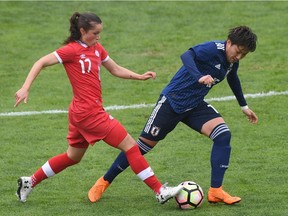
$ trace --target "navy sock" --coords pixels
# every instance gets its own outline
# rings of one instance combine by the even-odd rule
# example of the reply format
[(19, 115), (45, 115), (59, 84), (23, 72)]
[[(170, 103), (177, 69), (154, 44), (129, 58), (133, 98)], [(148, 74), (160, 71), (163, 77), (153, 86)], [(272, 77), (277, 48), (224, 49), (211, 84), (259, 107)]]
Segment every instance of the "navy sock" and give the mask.
[[(129, 166), (129, 163), (124, 152), (121, 152), (115, 160), (104, 176), (104, 179), (110, 183), (123, 171)], [(137, 142), (138, 145), (141, 153), (143, 155), (149, 152), (153, 147), (150, 146), (145, 143), (140, 139), (138, 139)]]
[(231, 134), (229, 129), (225, 123), (219, 125), (214, 128), (210, 135), (210, 137), (214, 142), (212, 147), (211, 156), (211, 187), (216, 188), (217, 188), (221, 187), (223, 182), (225, 171), (227, 170), (229, 163), (231, 148), (230, 144)]

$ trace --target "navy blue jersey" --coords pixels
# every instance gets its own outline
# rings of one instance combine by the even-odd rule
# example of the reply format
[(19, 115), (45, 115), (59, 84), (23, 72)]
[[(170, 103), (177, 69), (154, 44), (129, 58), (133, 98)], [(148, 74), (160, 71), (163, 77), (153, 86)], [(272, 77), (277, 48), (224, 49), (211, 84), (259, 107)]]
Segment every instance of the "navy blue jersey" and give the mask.
[[(241, 107), (247, 105), (243, 95), (241, 85), (237, 73), (239, 62), (231, 63), (227, 61), (225, 49), (226, 45), (226, 41), (211, 41), (192, 47), (181, 56), (183, 64), (171, 80), (169, 84), (163, 89), (162, 94), (166, 96), (170, 104), (176, 113), (182, 113), (194, 108), (205, 99), (204, 98), (213, 86), (222, 81), (226, 76), (230, 87), (237, 99)], [(205, 75), (209, 75), (214, 78), (215, 83), (211, 86), (207, 86), (198, 82), (199, 79)]]

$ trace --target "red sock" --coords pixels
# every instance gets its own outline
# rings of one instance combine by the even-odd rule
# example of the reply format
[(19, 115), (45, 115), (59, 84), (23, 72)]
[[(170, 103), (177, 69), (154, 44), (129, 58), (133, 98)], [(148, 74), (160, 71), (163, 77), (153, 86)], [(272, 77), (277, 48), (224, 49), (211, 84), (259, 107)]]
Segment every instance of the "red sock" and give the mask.
[(137, 144), (130, 149), (126, 152), (126, 156), (131, 168), (136, 175), (142, 180), (143, 180), (145, 184), (151, 188), (155, 193), (159, 193), (160, 189), (162, 185), (158, 180), (154, 174), (153, 170), (150, 167), (148, 163), (142, 155)]
[(32, 175), (32, 187), (34, 187), (42, 181), (49, 177), (51, 177), (60, 172), (66, 168), (77, 163), (79, 163), (72, 160), (68, 157), (67, 153), (63, 153), (63, 154), (58, 155), (50, 159), (40, 168)]

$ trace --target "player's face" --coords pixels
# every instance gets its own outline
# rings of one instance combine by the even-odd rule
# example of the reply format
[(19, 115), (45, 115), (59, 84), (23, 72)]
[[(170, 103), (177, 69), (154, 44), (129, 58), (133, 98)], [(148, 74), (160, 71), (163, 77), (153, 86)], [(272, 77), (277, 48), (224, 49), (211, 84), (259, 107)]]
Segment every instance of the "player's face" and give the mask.
[(81, 34), (81, 41), (88, 45), (89, 46), (93, 46), (97, 43), (100, 38), (100, 34), (103, 28), (102, 24), (94, 24), (93, 28), (87, 31), (81, 28), (80, 30)]
[(226, 55), (228, 62), (233, 63), (238, 61), (245, 57), (248, 53), (249, 51), (246, 50), (244, 46), (240, 46), (235, 44), (232, 45), (231, 41), (229, 40), (227, 40), (226, 47)]

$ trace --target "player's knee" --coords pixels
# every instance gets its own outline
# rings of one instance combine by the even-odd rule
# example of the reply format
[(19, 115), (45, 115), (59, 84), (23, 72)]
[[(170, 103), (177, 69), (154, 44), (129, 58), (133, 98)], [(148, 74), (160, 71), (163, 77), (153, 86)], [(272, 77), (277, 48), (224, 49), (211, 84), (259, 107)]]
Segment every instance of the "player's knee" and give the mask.
[(85, 148), (81, 148), (69, 146), (66, 152), (68, 158), (76, 164), (80, 162), (84, 155), (87, 149)]
[(80, 156), (70, 156), (72, 155), (68, 156), (71, 161), (71, 162), (73, 165), (77, 164), (81, 161), (82, 157)]
[(117, 148), (124, 152), (126, 152), (132, 148), (134, 147), (135, 143), (135, 141), (130, 134), (127, 134), (125, 138), (122, 140), (120, 144), (118, 144)]
[(220, 144), (221, 145), (230, 146), (231, 134), (231, 133), (228, 127), (225, 123), (223, 123), (218, 125), (212, 130), (212, 131), (209, 137), (210, 137), (210, 139), (214, 141), (214, 143)]
[(154, 146), (149, 145), (148, 143), (144, 141), (144, 139), (139, 138), (137, 141), (137, 146), (138, 144), (141, 154), (143, 155), (149, 152), (150, 151), (151, 151)]

